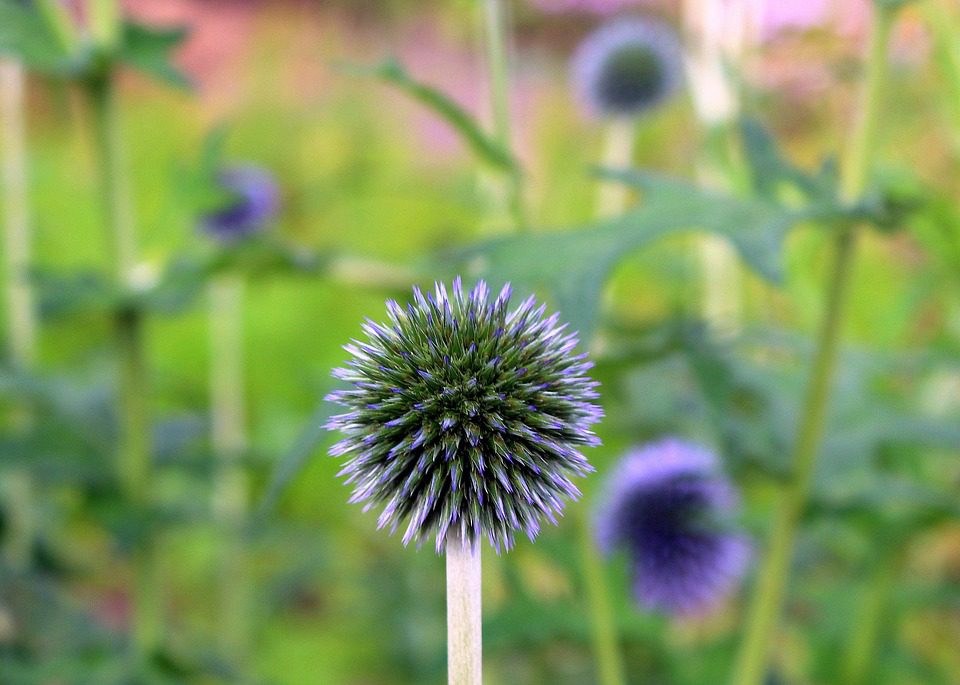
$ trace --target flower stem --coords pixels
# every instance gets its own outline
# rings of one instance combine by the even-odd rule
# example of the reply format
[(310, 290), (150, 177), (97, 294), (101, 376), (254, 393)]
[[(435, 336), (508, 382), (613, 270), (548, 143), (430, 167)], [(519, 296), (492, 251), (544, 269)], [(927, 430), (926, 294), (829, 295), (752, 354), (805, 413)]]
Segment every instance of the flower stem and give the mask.
[(589, 607), (592, 639), (597, 671), (597, 681), (599, 685), (625, 685), (624, 669), (619, 648), (616, 627), (603, 567), (592, 538), (585, 507), (579, 507), (584, 513), (579, 516), (579, 542), (582, 568)]
[(88, 7), (89, 26), (92, 37), (99, 46), (106, 48), (114, 48), (119, 38), (121, 22), (121, 14), (118, 0), (89, 0)]
[(210, 325), (212, 440), (218, 463), (214, 486), (212, 506), (215, 518), (223, 527), (224, 533), (221, 555), (221, 604), (220, 631), (221, 647), (234, 664), (241, 663), (249, 647), (250, 613), (252, 594), (244, 533), (244, 528), (248, 507), (248, 481), (241, 461), (247, 446), (243, 373), (243, 315), (244, 283), (239, 275), (227, 274), (218, 278), (209, 285)]
[[(507, 22), (503, 0), (482, 0), (483, 6), (487, 60), (490, 77), (490, 92), (493, 121), (493, 137), (501, 147), (508, 151), (512, 149), (512, 142)], [(522, 172), (518, 169), (513, 169), (504, 173), (503, 186), (501, 190), (504, 202), (517, 230), (523, 231), (529, 228), (524, 198)]]
[[(36, 326), (33, 297), (28, 281), (31, 242), (27, 185), (27, 163), (24, 103), (25, 75), (22, 66), (13, 61), (0, 60), (0, 142), (3, 151), (2, 170), (4, 221), (4, 245), (10, 360), (17, 370), (25, 370), (33, 366), (36, 350)], [(23, 569), (28, 566), (35, 536), (33, 481), (29, 469), (17, 467), (4, 474), (8, 519), (6, 557), (15, 568)], [(29, 406), (15, 408), (14, 423), (26, 426), (31, 420)]]
[(933, 39), (937, 66), (942, 73), (946, 87), (942, 95), (953, 125), (954, 143), (960, 153), (960, 14), (947, 9), (946, 0), (930, 0), (919, 4), (919, 8), (923, 15), (928, 29)]
[(35, 0), (36, 7), (63, 50), (69, 54), (73, 52), (77, 43), (77, 32), (73, 21), (67, 8), (61, 0)]
[[(823, 436), (843, 321), (849, 294), (857, 234), (856, 226), (844, 228), (837, 233), (835, 261), (831, 273), (825, 315), (819, 335), (817, 349), (792, 461), (792, 476), (786, 484), (768, 539), (767, 548), (748, 612), (745, 631), (731, 681), (732, 685), (759, 685), (765, 677), (772, 643), (781, 612), (797, 530), (812, 484), (816, 461)], [(867, 74), (859, 116), (850, 143), (841, 180), (841, 195), (848, 200), (859, 198), (865, 188), (876, 147), (876, 134), (881, 92), (887, 69), (887, 56), (894, 12), (878, 6), (873, 22)]]
[(479, 543), (473, 544), (452, 533), (448, 538), (446, 550), (448, 685), (482, 685), (482, 620), (481, 597), (481, 556)]
[[(606, 169), (621, 170), (630, 168), (633, 164), (636, 135), (636, 121), (631, 118), (618, 118), (608, 124), (604, 133), (604, 144), (601, 161), (601, 167)], [(628, 204), (629, 190), (626, 184), (618, 182), (600, 182), (597, 200), (597, 214), (601, 219), (616, 216), (624, 212)]]
[[(118, 310), (115, 317), (114, 333), (119, 365), (119, 400), (120, 432), (117, 457), (119, 482), (127, 505), (148, 527), (152, 498), (152, 462), (150, 450), (150, 422), (148, 400), (147, 368), (144, 350), (144, 315), (134, 304)], [(88, 84), (104, 214), (113, 249), (113, 260), (118, 291), (128, 292), (135, 261), (136, 244), (127, 190), (123, 180), (122, 148), (118, 117), (119, 113), (111, 76)], [(162, 629), (162, 613), (159, 578), (151, 532), (144, 528), (132, 554), (134, 616), (132, 620), (131, 656), (133, 667), (151, 655), (160, 644)]]
[(884, 620), (902, 563), (903, 555), (897, 550), (886, 552), (873, 566), (873, 572), (865, 588), (863, 601), (855, 621), (844, 663), (844, 675), (842, 682), (848, 685), (863, 685), (868, 682)]

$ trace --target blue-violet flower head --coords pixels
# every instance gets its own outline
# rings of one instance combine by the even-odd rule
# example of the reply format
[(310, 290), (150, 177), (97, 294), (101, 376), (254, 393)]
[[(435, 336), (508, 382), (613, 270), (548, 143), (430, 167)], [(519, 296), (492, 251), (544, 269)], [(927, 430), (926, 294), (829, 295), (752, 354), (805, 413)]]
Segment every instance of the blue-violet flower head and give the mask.
[(201, 228), (207, 235), (224, 242), (232, 242), (257, 233), (264, 229), (277, 213), (280, 201), (279, 187), (271, 173), (261, 168), (253, 166), (238, 166), (221, 171), (217, 179), (222, 188), (230, 195), (230, 201), (223, 206), (201, 217)]
[(683, 82), (683, 59), (680, 41), (675, 31), (668, 25), (655, 20), (632, 18), (614, 20), (596, 30), (583, 41), (574, 56), (571, 69), (574, 90), (587, 112), (596, 117), (634, 117), (660, 105), (676, 92)]
[(346, 367), (334, 370), (334, 376), (350, 385), (327, 396), (350, 410), (329, 420), (328, 427), (347, 436), (331, 448), (331, 455), (348, 457), (341, 473), (353, 487), (351, 502), (365, 502), (365, 509), (383, 504), (378, 527), (390, 526), (392, 531), (406, 521), (405, 544), (435, 535), (438, 552), (444, 548), (448, 533), (474, 544), (484, 535), (498, 551), (512, 547), (516, 530), (534, 539), (544, 518), (555, 524), (565, 499), (580, 496), (572, 478), (593, 470), (576, 446), (600, 443), (590, 427), (602, 417), (596, 383), (586, 375), (592, 364), (575, 351), (578, 338), (531, 297), (511, 310), (509, 284), (494, 299), (483, 281), (466, 293), (458, 277), (449, 292), (442, 283), (426, 294), (415, 288), (413, 302), (404, 307), (388, 300), (389, 323), (381, 325), (369, 320), (362, 327), (367, 339), (344, 346), (352, 356)]
[(596, 534), (599, 547), (606, 555), (618, 548), (625, 548), (630, 558), (634, 593), (639, 603), (647, 609), (673, 615), (695, 615), (705, 613), (732, 591), (748, 567), (750, 548), (747, 538), (729, 523), (739, 506), (735, 488), (718, 470), (717, 460), (708, 449), (676, 439), (666, 439), (629, 452), (610, 476), (596, 516)]

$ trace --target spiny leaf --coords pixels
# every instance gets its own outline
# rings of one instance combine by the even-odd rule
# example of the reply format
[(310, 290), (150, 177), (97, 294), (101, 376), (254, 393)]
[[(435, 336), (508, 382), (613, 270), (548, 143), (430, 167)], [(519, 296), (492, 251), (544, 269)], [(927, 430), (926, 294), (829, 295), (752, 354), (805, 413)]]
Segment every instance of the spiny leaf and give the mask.
[(662, 238), (684, 232), (699, 230), (721, 236), (731, 243), (750, 267), (767, 280), (779, 284), (783, 279), (782, 255), (784, 242), (791, 227), (802, 220), (812, 218), (822, 211), (813, 209), (786, 209), (764, 200), (735, 198), (708, 192), (685, 182), (639, 172), (604, 172), (605, 177), (629, 183), (643, 191), (644, 201), (640, 206), (621, 216), (575, 230), (543, 232), (496, 238), (447, 254), (447, 258), (462, 274), (485, 278), (495, 283), (510, 281), (520, 289), (550, 293), (564, 316), (585, 340), (589, 340), (597, 323), (599, 302), (606, 278), (615, 265), (629, 253)]
[(20, 61), (26, 66), (41, 72), (51, 74), (60, 74), (69, 67), (70, 59), (42, 16), (28, 4), (23, 4), (14, 0), (0, 0), (0, 55), (11, 57)]
[(354, 65), (347, 65), (341, 68), (346, 72), (366, 76), (372, 76), (398, 88), (431, 110), (453, 128), (479, 157), (495, 167), (515, 173), (519, 173), (519, 165), (511, 153), (485, 132), (474, 118), (460, 106), (439, 90), (412, 78), (401, 63), (394, 59), (389, 59), (379, 66), (369, 67)]
[(166, 84), (181, 88), (191, 88), (191, 81), (171, 63), (171, 53), (179, 47), (188, 35), (188, 31), (185, 27), (167, 28), (154, 28), (127, 21), (124, 27), (124, 34), (117, 59), (133, 68)]

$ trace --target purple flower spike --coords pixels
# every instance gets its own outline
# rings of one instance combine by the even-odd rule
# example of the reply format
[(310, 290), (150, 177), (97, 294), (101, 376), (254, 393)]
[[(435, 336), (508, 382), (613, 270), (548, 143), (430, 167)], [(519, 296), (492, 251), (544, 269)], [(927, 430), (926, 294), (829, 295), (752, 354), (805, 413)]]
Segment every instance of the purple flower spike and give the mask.
[(750, 557), (750, 546), (745, 536), (729, 528), (729, 520), (737, 511), (738, 499), (732, 484), (718, 471), (716, 457), (706, 449), (677, 439), (666, 439), (629, 452), (609, 478), (596, 518), (596, 537), (600, 549), (608, 555), (618, 548), (625, 548), (631, 559), (634, 593), (641, 605), (650, 610), (673, 615), (699, 615), (707, 612), (732, 591), (747, 569)]
[(203, 216), (201, 220), (201, 228), (208, 235), (219, 241), (230, 242), (252, 235), (262, 230), (278, 211), (280, 194), (276, 181), (270, 173), (260, 168), (251, 166), (243, 166), (225, 170), (218, 177), (220, 185), (233, 196), (228, 204)]
[(570, 479), (593, 470), (575, 447), (599, 443), (591, 428), (603, 415), (595, 402), (597, 384), (588, 377), (582, 357), (572, 353), (577, 335), (561, 330), (555, 317), (545, 318), (543, 308), (535, 309), (532, 298), (511, 312), (509, 287), (494, 295), (482, 280), (468, 291), (457, 278), (450, 290), (438, 283), (430, 294), (414, 289), (414, 303), (406, 309), (388, 302), (389, 325), (364, 325), (367, 342), (345, 346), (353, 356), (347, 373), (335, 371), (335, 376), (352, 384), (351, 390), (334, 393), (330, 398), (350, 410), (329, 420), (328, 427), (345, 435), (329, 452), (348, 459), (344, 471), (354, 486), (351, 501), (386, 505), (378, 524), (396, 529), (406, 521), (405, 543), (435, 536), (438, 551), (445, 547), (447, 533), (456, 533), (473, 543), (484, 534), (496, 550), (511, 548), (518, 530), (533, 538), (540, 529), (540, 520), (556, 521), (565, 499), (580, 495)]
[(571, 68), (574, 89), (583, 107), (590, 115), (598, 117), (635, 117), (663, 103), (678, 90), (683, 80), (683, 54), (679, 38), (670, 26), (653, 20), (643, 19), (619, 19), (606, 24), (587, 37), (577, 50)]

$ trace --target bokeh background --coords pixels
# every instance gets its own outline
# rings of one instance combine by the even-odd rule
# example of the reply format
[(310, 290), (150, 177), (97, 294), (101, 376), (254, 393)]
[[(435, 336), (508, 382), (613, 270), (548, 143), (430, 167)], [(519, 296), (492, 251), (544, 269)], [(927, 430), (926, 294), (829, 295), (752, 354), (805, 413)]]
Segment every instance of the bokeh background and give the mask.
[[(373, 79), (347, 74), (337, 65), (399, 57), (415, 77), (443, 89), (466, 109), (488, 122), (488, 86), (476, 3), (471, 0), (130, 0), (125, 10), (146, 22), (190, 26), (191, 34), (175, 61), (196, 85), (192, 92), (168, 90), (130, 72), (121, 79), (123, 138), (144, 274), (160, 272), (174, 257), (210, 251), (183, 180), (215, 127), (227, 131), (224, 160), (259, 165), (276, 174), (283, 206), (270, 232), (296, 252), (359, 258), (348, 279), (322, 270), (249, 275), (243, 317), (244, 387), (256, 523), (246, 537), (255, 585), (251, 641), (238, 676), (217, 658), (220, 528), (203, 515), (209, 499), (209, 314), (203, 297), (174, 314), (151, 316), (146, 331), (158, 473), (154, 487), (162, 503), (190, 513), (163, 527), (158, 544), (167, 633), (167, 682), (386, 685), (445, 681), (443, 560), (430, 549), (405, 548), (348, 501), (325, 436), (308, 439), (333, 369), (346, 359), (341, 344), (358, 335), (363, 317), (382, 317), (384, 297), (405, 297), (404, 271), (385, 287), (372, 264), (407, 266), (430, 254), (496, 234), (483, 175), (454, 132), (429, 111)], [(870, 505), (877, 515), (839, 514), (875, 473), (907, 475), (951, 499), (960, 495), (960, 281), (960, 131), (943, 65), (919, 4), (909, 6), (897, 28), (878, 154), (880, 176), (929, 200), (903, 231), (864, 236), (825, 456), (828, 503), (804, 525), (783, 629), (776, 640), (777, 683), (833, 683), (874, 569), (894, 552), (898, 560), (871, 683), (960, 684), (960, 522), (946, 515), (916, 525), (909, 513), (926, 495), (908, 489)], [(785, 459), (821, 307), (828, 236), (806, 226), (788, 241), (783, 288), (742, 275), (743, 328), (736, 336), (708, 337), (699, 322), (702, 285), (690, 238), (672, 238), (626, 256), (603, 291), (604, 343), (597, 370), (608, 416), (599, 429), (605, 445), (588, 453), (598, 471), (571, 512), (591, 505), (599, 483), (626, 446), (672, 433), (699, 440), (719, 450), (744, 491), (744, 524), (759, 543), (766, 529), (775, 489), (751, 469), (752, 458)], [(42, 483), (36, 575), (10, 579), (0, 607), (0, 679), (9, 683), (99, 683), (129, 621), (129, 568), (112, 532), (123, 515), (109, 487), (113, 365), (108, 318), (96, 311), (58, 315), (57, 289), (49, 289), (39, 343), (37, 383), (71, 419)], [(525, 169), (532, 225), (559, 230), (593, 220), (603, 127), (585, 116), (569, 90), (568, 61), (579, 40), (625, 2), (561, 11), (563, 3), (510, 1), (514, 144)], [(772, 130), (798, 165), (813, 168), (841, 148), (854, 116), (869, 9), (867, 0), (783, 2), (751, 43), (742, 66), (749, 112)], [(595, 683), (578, 527), (572, 515), (504, 556), (484, 549), (485, 664), (488, 683)], [(82, 273), (108, 268), (86, 109), (76, 91), (33, 77), (28, 92), (30, 205), (38, 270), (66, 275), (61, 291), (82, 287)], [(624, 558), (604, 565), (630, 683), (721, 683), (737, 643), (743, 591), (706, 617), (676, 621), (642, 612), (631, 599)], [(704, 142), (687, 92), (638, 124), (636, 165), (692, 179)], [(307, 432), (303, 466), (279, 493), (269, 484)], [(679, 3), (661, 0), (629, 8), (679, 24)], [(960, 25), (958, 8), (944, 1), (945, 11)], [(257, 507), (269, 493), (276, 501), (262, 512)]]

